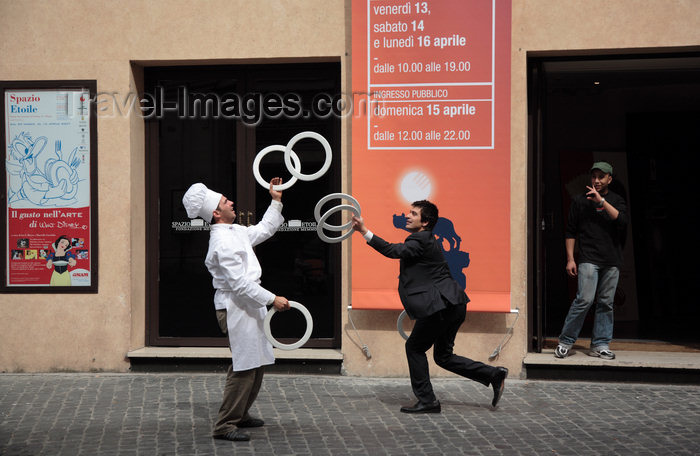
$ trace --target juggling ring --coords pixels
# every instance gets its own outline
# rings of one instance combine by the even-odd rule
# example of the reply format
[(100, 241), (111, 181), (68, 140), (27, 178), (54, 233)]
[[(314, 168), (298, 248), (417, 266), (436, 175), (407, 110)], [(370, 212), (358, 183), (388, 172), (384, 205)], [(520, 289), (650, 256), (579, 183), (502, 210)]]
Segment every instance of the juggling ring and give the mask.
[[(320, 212), (323, 205), (330, 200), (335, 199), (344, 199), (349, 200), (354, 207), (359, 211), (361, 211), (360, 205), (358, 201), (350, 195), (343, 193), (332, 193), (322, 198), (317, 204), (314, 210), (315, 219), (319, 225), (321, 216)], [(348, 228), (352, 225), (352, 221), (350, 221), (345, 224), (339, 226), (327, 224), (322, 225), (324, 226), (322, 227), (331, 231), (341, 231)]]
[(404, 332), (403, 327), (403, 321), (407, 314), (405, 310), (403, 310), (399, 316), (397, 320), (397, 327), (398, 331), (403, 338), (404, 340), (408, 340), (408, 335)]
[[(323, 136), (315, 132), (309, 131), (296, 134), (288, 143), (285, 148), (284, 161), (288, 170), (292, 175), (300, 180), (307, 181), (311, 181), (317, 179), (323, 175), (330, 167), (332, 159), (332, 151), (329, 143)], [(304, 138), (309, 138), (318, 140), (322, 145), (325, 151), (326, 155), (324, 163), (321, 169), (317, 172), (313, 174), (303, 174), (296, 169), (296, 167), (292, 168), (292, 161), (291, 154), (293, 153), (292, 148), (295, 143)]]
[(360, 217), (360, 211), (355, 207), (351, 205), (339, 205), (332, 208), (322, 215), (317, 225), (317, 233), (321, 240), (328, 243), (336, 243), (341, 241), (351, 236), (355, 229), (352, 229), (338, 237), (332, 238), (326, 236), (323, 232), (325, 221), (329, 216), (338, 211), (343, 210), (349, 210), (353, 212), (356, 216)]
[(310, 313), (306, 307), (299, 303), (294, 301), (289, 301), (290, 307), (298, 309), (304, 316), (306, 320), (306, 330), (301, 339), (294, 343), (290, 344), (284, 344), (276, 340), (271, 334), (270, 323), (272, 316), (276, 313), (277, 309), (273, 306), (268, 312), (264, 321), (264, 333), (269, 342), (275, 347), (282, 350), (293, 350), (298, 348), (305, 344), (310, 338), (313, 328), (313, 321)]
[[(275, 151), (286, 152), (286, 147), (279, 145), (270, 145), (261, 150), (256, 156), (253, 163), (253, 173), (258, 183), (262, 186), (267, 189), (269, 188), (269, 182), (266, 182), (261, 176), (259, 168), (262, 158), (270, 152)], [(282, 191), (287, 189), (296, 183), (297, 179), (294, 175), (287, 183), (272, 186), (275, 191)], [(290, 149), (290, 156), (294, 163), (294, 167), (295, 171), (301, 171), (301, 166), (300, 161), (296, 153)]]

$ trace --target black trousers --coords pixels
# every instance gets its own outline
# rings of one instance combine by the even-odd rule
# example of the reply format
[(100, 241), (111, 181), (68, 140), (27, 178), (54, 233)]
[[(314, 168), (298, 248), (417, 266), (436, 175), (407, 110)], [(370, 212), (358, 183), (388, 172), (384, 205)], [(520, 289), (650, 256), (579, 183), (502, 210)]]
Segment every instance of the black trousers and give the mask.
[(466, 316), (466, 305), (454, 305), (448, 304), (448, 307), (426, 318), (417, 319), (405, 346), (412, 388), (415, 395), (422, 403), (430, 403), (436, 400), (429, 374), (429, 366), (426, 354), (427, 350), (432, 346), (434, 360), (437, 365), (451, 372), (489, 386), (493, 377), (497, 372), (495, 367), (457, 355), (453, 353), (455, 337)]

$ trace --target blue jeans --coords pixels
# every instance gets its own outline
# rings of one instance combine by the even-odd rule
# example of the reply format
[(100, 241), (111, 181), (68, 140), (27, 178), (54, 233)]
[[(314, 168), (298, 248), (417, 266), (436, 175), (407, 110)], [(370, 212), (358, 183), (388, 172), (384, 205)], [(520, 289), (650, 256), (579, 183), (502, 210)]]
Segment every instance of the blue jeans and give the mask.
[(600, 266), (589, 263), (580, 263), (578, 267), (578, 289), (577, 294), (570, 308), (558, 341), (565, 346), (572, 346), (578, 338), (587, 313), (594, 301), (596, 302), (594, 322), (591, 343), (591, 347), (598, 347), (609, 348), (613, 332), (613, 305), (615, 293), (619, 277), (619, 268), (612, 266)]

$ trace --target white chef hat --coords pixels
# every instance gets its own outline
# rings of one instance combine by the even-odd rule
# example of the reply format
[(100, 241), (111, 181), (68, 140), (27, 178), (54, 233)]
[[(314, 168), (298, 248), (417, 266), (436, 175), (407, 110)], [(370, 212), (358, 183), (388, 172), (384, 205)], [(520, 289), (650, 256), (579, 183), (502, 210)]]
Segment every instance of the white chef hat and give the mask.
[(194, 183), (187, 191), (183, 197), (183, 204), (187, 212), (188, 217), (193, 218), (200, 217), (210, 223), (211, 223), (213, 213), (217, 208), (221, 200), (222, 194), (209, 190), (203, 183)]

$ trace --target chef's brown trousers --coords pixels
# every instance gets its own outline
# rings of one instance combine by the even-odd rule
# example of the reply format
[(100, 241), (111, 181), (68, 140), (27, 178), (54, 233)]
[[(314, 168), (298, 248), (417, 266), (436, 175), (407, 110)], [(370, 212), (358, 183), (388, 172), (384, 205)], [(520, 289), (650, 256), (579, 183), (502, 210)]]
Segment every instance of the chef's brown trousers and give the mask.
[[(223, 399), (212, 435), (216, 436), (225, 434), (236, 429), (237, 424), (250, 418), (248, 412), (259, 392), (261, 386), (264, 373), (264, 366), (248, 370), (234, 372), (231, 365), (228, 369)], [(216, 314), (220, 329), (225, 334), (227, 334), (226, 310), (220, 310), (216, 309)]]

